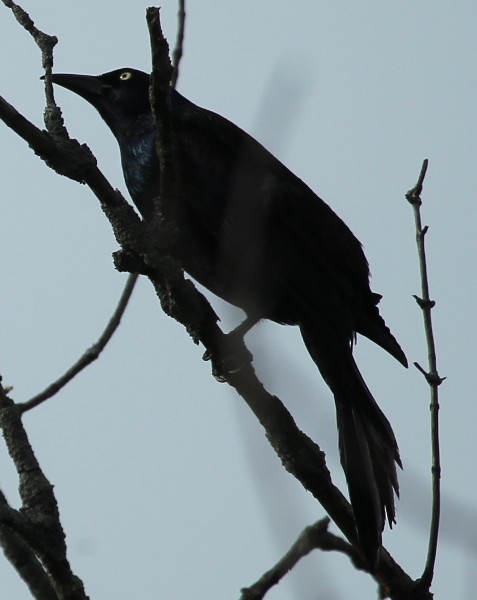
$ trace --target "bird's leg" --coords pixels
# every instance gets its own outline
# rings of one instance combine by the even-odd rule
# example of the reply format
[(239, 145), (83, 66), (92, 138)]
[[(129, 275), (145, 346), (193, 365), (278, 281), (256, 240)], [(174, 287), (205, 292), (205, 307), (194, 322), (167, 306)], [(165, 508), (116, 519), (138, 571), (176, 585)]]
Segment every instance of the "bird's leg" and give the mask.
[(245, 319), (234, 329), (227, 334), (227, 336), (231, 336), (231, 338), (239, 338), (243, 340), (245, 336), (258, 322), (261, 318), (251, 315), (247, 315)]
[(251, 363), (253, 359), (252, 355), (245, 345), (244, 341), (244, 337), (253, 326), (257, 323), (259, 319), (248, 315), (239, 325), (227, 334), (222, 335), (218, 340), (215, 348), (210, 348), (203, 354), (203, 360), (211, 360), (214, 377), (222, 383), (226, 380), (225, 374), (237, 373), (247, 364)]

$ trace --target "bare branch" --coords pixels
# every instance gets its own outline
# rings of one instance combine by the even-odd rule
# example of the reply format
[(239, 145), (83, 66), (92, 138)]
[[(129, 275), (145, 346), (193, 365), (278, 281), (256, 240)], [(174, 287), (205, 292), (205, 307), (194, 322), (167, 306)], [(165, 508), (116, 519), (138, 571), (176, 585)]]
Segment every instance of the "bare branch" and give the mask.
[(138, 278), (138, 274), (131, 274), (128, 278), (117, 306), (112, 316), (103, 332), (97, 341), (89, 348), (84, 353), (77, 362), (68, 369), (63, 375), (41, 392), (29, 400), (23, 403), (17, 403), (17, 406), (21, 413), (28, 411), (42, 403), (56, 394), (79, 373), (98, 358), (112, 337), (119, 325), (122, 317), (127, 306)]
[(60, 125), (58, 133), (62, 133), (64, 128), (62, 123), (61, 112), (55, 104), (54, 101), (53, 89), (51, 81), (51, 75), (53, 64), (53, 50), (58, 41), (56, 37), (47, 34), (38, 29), (35, 25), (29, 14), (11, 0), (2, 0), (5, 5), (12, 10), (12, 12), (20, 25), (31, 35), (41, 51), (42, 57), (42, 65), (45, 71), (45, 90), (47, 105), (45, 112), (45, 121), (48, 125), (53, 112), (55, 117), (55, 122)]
[(357, 569), (367, 570), (365, 564), (355, 548), (344, 540), (328, 531), (330, 518), (324, 518), (314, 524), (305, 528), (286, 554), (273, 568), (268, 571), (256, 582), (252, 586), (242, 589), (241, 600), (261, 600), (271, 588), (275, 585), (304, 557), (314, 550), (319, 549), (326, 551), (337, 551), (341, 552), (349, 557)]
[[(155, 202), (153, 219), (150, 224), (151, 240), (151, 250), (159, 245), (161, 249), (167, 251), (172, 246), (175, 233), (174, 209), (176, 204), (177, 184), (175, 165), (175, 145), (170, 117), (171, 93), (171, 80), (173, 69), (169, 56), (169, 47), (162, 31), (159, 8), (151, 7), (147, 9), (146, 16), (150, 36), (152, 65), (152, 73), (150, 95), (150, 101), (157, 133), (156, 150), (160, 168), (159, 177), (159, 194)], [(173, 271), (179, 271), (181, 267), (174, 261), (169, 261), (169, 268)]]
[(423, 313), (424, 324), (428, 354), (428, 364), (430, 369), (426, 372), (418, 363), (414, 364), (424, 376), (430, 387), (431, 397), (430, 409), (431, 413), (432, 483), (432, 511), (428, 550), (426, 565), (420, 580), (420, 584), (423, 589), (429, 589), (433, 579), (438, 540), (440, 515), (440, 485), (441, 469), (439, 439), (439, 412), (438, 387), (445, 380), (438, 375), (436, 354), (431, 312), (436, 303), (430, 298), (425, 246), (425, 236), (429, 227), (423, 227), (420, 213), (422, 188), (429, 161), (425, 158), (416, 186), (406, 194), (406, 198), (412, 206), (414, 214), (421, 280), (422, 297), (414, 296)]
[(45, 69), (52, 66), (52, 58), (51, 53), (58, 40), (55, 36), (51, 36), (41, 31), (37, 28), (29, 15), (22, 7), (10, 0), (2, 0), (5, 6), (11, 10), (18, 22), (33, 38), (42, 52), (43, 64)]
[[(60, 522), (58, 509), (52, 486), (42, 471), (31, 447), (18, 410), (14, 403), (5, 393), (0, 384), (0, 425), (9, 454), (19, 475), (19, 491), (22, 504), (21, 511), (16, 511), (4, 503), (0, 508), (0, 524), (18, 535), (33, 551), (44, 566), (56, 589), (60, 593), (60, 597), (66, 597), (70, 600), (87, 600), (82, 583), (71, 571), (66, 555), (65, 536)], [(7, 538), (9, 550), (17, 539), (11, 536)]]
[[(37, 520), (40, 513), (58, 520), (58, 512), (52, 486), (42, 472), (30, 444), (21, 420), (20, 413), (14, 403), (5, 393), (0, 384), (0, 422), (8, 452), (20, 477), (20, 484), (19, 491), (26, 516), (32, 512), (32, 518)], [(59, 529), (55, 535), (57, 547), (64, 550), (64, 533)]]

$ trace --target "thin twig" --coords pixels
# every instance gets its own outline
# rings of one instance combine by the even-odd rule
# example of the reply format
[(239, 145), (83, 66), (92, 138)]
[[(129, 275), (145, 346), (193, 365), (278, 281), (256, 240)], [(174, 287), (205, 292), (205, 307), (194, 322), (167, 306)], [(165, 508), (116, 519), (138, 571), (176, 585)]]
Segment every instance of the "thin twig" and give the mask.
[(288, 551), (277, 564), (268, 571), (254, 584), (241, 590), (241, 600), (262, 600), (268, 591), (275, 585), (304, 557), (314, 550), (319, 549), (326, 551), (338, 551), (348, 556), (356, 568), (365, 570), (365, 565), (358, 551), (349, 543), (328, 531), (330, 519), (327, 516), (314, 524), (305, 528)]
[(138, 278), (138, 274), (130, 274), (128, 278), (116, 308), (106, 327), (96, 343), (86, 350), (79, 360), (67, 370), (64, 374), (51, 384), (44, 390), (26, 402), (17, 404), (18, 409), (23, 413), (39, 405), (57, 393), (79, 373), (90, 364), (97, 359), (112, 337), (119, 325), (133, 291)]
[(54, 47), (58, 42), (57, 37), (49, 35), (39, 30), (35, 25), (29, 14), (20, 6), (11, 0), (2, 0), (5, 6), (10, 9), (20, 25), (32, 36), (42, 53), (43, 64), (45, 69), (52, 66), (53, 62), (52, 52)]
[(60, 109), (55, 105), (54, 101), (53, 88), (51, 80), (51, 74), (53, 66), (53, 50), (58, 41), (57, 36), (52, 36), (38, 29), (28, 13), (22, 7), (10, 0), (2, 0), (5, 5), (11, 10), (19, 24), (30, 34), (41, 51), (42, 57), (42, 65), (45, 71), (45, 93), (47, 102), (45, 112), (45, 123), (51, 119), (51, 112), (55, 113), (57, 118), (53, 121), (59, 125), (57, 133), (63, 133), (63, 128)]
[(429, 589), (433, 579), (437, 551), (440, 515), (440, 487), (441, 469), (439, 439), (439, 413), (438, 388), (444, 379), (438, 375), (435, 345), (432, 323), (431, 312), (436, 303), (430, 298), (425, 246), (425, 236), (429, 228), (422, 226), (420, 211), (422, 189), (429, 161), (425, 158), (416, 186), (406, 194), (406, 198), (412, 206), (414, 214), (421, 280), (422, 297), (415, 296), (416, 301), (422, 310), (428, 354), (428, 369), (427, 373), (418, 363), (414, 363), (417, 369), (424, 375), (430, 387), (431, 395), (430, 409), (431, 415), (432, 481), (432, 510), (427, 559), (424, 570), (419, 582), (423, 589)]
[(185, 0), (179, 0), (178, 16), (178, 25), (176, 41), (172, 57), (173, 71), (171, 79), (171, 84), (172, 88), (176, 88), (177, 82), (179, 75), (179, 68), (183, 53), (186, 15), (185, 6)]

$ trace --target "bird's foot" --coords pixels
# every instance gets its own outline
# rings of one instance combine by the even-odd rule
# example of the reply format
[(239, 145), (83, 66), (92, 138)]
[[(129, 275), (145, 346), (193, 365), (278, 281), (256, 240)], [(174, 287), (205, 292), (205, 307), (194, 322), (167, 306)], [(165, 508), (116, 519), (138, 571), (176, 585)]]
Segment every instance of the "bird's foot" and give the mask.
[(251, 363), (253, 359), (252, 355), (245, 345), (242, 331), (238, 328), (227, 334), (223, 334), (216, 342), (215, 347), (207, 349), (203, 356), (203, 360), (207, 361), (211, 360), (212, 372), (216, 380), (222, 383), (227, 381), (228, 376), (239, 372), (247, 365)]

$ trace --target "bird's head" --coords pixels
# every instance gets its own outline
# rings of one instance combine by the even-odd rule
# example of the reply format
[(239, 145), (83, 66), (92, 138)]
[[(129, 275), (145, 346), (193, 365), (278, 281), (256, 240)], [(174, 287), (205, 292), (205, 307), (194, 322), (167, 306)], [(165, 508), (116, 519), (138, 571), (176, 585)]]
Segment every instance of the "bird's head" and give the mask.
[(117, 128), (120, 123), (127, 122), (145, 113), (150, 112), (149, 93), (149, 74), (130, 68), (122, 68), (98, 76), (69, 74), (52, 74), (53, 83), (68, 89), (82, 97), (95, 107), (114, 133), (117, 133)]

